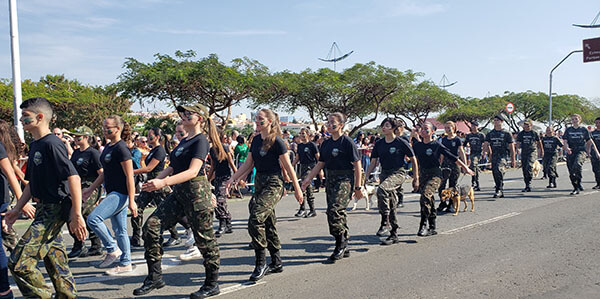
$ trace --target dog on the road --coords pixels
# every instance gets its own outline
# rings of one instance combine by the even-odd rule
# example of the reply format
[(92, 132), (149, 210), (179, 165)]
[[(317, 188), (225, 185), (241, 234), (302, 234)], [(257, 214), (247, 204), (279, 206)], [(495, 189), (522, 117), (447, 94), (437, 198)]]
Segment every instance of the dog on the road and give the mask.
[(471, 185), (459, 185), (457, 186), (442, 190), (441, 197), (442, 200), (451, 200), (455, 211), (454, 216), (458, 215), (460, 205), (460, 201), (464, 201), (465, 206), (463, 212), (467, 210), (468, 207), (466, 199), (469, 198), (471, 205), (471, 212), (475, 211), (474, 210), (474, 191)]
[(537, 160), (535, 160), (533, 166), (532, 170), (534, 179), (538, 177), (539, 174), (542, 170), (542, 164)]
[(356, 197), (353, 193), (352, 197), (354, 200), (353, 206), (351, 210), (352, 211), (356, 210), (358, 201), (362, 199), (365, 199), (366, 203), (365, 210), (370, 210), (372, 203), (371, 197), (375, 194), (376, 188), (375, 186), (369, 184), (365, 184), (361, 189), (362, 193), (365, 197), (361, 198), (356, 198)]

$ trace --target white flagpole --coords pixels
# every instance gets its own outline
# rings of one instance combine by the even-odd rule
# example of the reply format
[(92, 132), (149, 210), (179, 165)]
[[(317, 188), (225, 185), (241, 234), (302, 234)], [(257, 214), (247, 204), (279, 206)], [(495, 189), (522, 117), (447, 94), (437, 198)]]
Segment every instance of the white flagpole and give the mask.
[(21, 113), (20, 106), (22, 102), (21, 77), (20, 64), (19, 39), (18, 34), (18, 26), (17, 13), (16, 0), (9, 0), (10, 29), (11, 39), (12, 68), (13, 82), (13, 94), (14, 116), (14, 125), (22, 141), (24, 140), (24, 134), (22, 125), (19, 120)]

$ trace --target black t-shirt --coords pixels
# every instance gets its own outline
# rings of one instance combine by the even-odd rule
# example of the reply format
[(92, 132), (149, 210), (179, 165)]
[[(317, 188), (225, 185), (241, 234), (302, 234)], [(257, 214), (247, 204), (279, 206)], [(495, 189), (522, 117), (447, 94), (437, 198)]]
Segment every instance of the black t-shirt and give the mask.
[(458, 137), (453, 138), (451, 139), (446, 136), (446, 137), (441, 138), (440, 142), (452, 153), (454, 157), (451, 156), (446, 157), (445, 159), (447, 159), (451, 162), (456, 162), (456, 158), (455, 157), (458, 157), (459, 151), (459, 147), (463, 146), (462, 145), (462, 140)]
[(173, 169), (172, 176), (189, 169), (192, 159), (195, 158), (202, 160), (204, 162), (198, 173), (198, 177), (204, 175), (205, 164), (209, 149), (209, 143), (204, 134), (198, 134), (191, 139), (188, 137), (184, 138), (170, 154), (170, 165)]
[(529, 131), (522, 131), (518, 133), (517, 138), (516, 138), (518, 143), (519, 142), (521, 147), (522, 153), (530, 153), (534, 151), (536, 147), (537, 143), (540, 139), (538, 133), (532, 130)]
[(302, 143), (298, 144), (297, 151), (297, 152), (299, 159), (299, 163), (302, 164), (316, 164), (317, 161), (316, 156), (319, 150), (314, 142), (308, 142), (306, 143)]
[(574, 152), (585, 151), (585, 146), (586, 142), (590, 139), (590, 133), (586, 128), (580, 127), (578, 128), (570, 127), (566, 129), (564, 134), (562, 138), (567, 141), (570, 149)]
[(33, 141), (30, 145), (28, 163), (24, 179), (28, 180), (32, 196), (38, 199), (43, 203), (60, 203), (64, 200), (68, 200), (69, 194), (68, 183), (67, 178), (77, 174), (76, 169), (68, 158), (67, 151), (64, 144), (58, 137), (53, 134), (49, 134), (37, 140)]
[[(599, 150), (600, 152), (600, 130), (597, 129), (591, 132), (591, 137), (594, 142), (594, 143)], [(590, 152), (594, 152), (593, 150)]]
[(405, 163), (405, 157), (413, 157), (414, 155), (413, 151), (410, 146), (406, 140), (400, 137), (396, 137), (391, 143), (387, 143), (384, 137), (375, 142), (374, 147), (371, 153), (371, 158), (378, 158), (382, 169), (386, 170), (399, 169), (403, 167)]
[[(231, 176), (231, 170), (229, 166), (228, 160), (226, 157), (224, 160), (220, 161), (218, 159), (218, 155), (216, 150), (213, 146), (210, 149), (210, 156), (215, 165), (215, 176), (218, 177), (226, 177)], [(225, 145), (224, 150), (228, 155), (229, 151), (229, 147)]]
[(266, 153), (262, 148), (263, 140), (260, 134), (254, 137), (250, 148), (250, 152), (257, 172), (263, 173), (267, 173), (272, 174), (281, 172), (281, 167), (279, 161), (279, 156), (283, 154), (287, 153), (287, 147), (284, 142), (280, 137), (276, 137), (275, 141)]
[(100, 152), (94, 148), (88, 147), (86, 150), (82, 151), (80, 149), (76, 149), (73, 153), (70, 160), (74, 166), (80, 176), (82, 181), (86, 181), (93, 182), (98, 176), (98, 170), (103, 168), (100, 162)]
[(132, 158), (131, 152), (124, 140), (121, 140), (113, 145), (106, 145), (100, 157), (100, 162), (103, 164), (105, 187), (108, 194), (114, 191), (123, 194), (128, 194), (127, 185), (127, 179), (121, 163), (122, 162), (133, 159)]
[(152, 160), (152, 159), (156, 159), (159, 162), (155, 168), (151, 170), (148, 174), (148, 180), (150, 180), (156, 178), (165, 167), (166, 152), (163, 146), (161, 145), (157, 145), (157, 146), (151, 149), (151, 150), (146, 157), (144, 161), (146, 165), (149, 165)]
[(319, 161), (325, 162), (325, 168), (331, 170), (352, 170), (354, 166), (353, 163), (360, 160), (360, 156), (357, 147), (351, 138), (345, 135), (335, 140), (332, 137), (324, 141), (321, 146)]
[[(1, 203), (0, 204), (8, 203), (10, 202), (9, 189), (8, 179), (7, 178), (4, 174), (4, 172), (0, 171), (0, 199)], [(0, 143), (0, 160), (7, 159), (8, 157), (6, 150), (1, 141)]]
[(504, 130), (495, 130), (495, 129), (491, 131), (486, 135), (485, 141), (488, 142), (492, 150), (492, 156), (500, 156), (505, 157), (507, 154), (509, 149), (509, 145), (514, 142), (510, 133)]
[(550, 136), (552, 137), (542, 137), (542, 139), (541, 139), (544, 149), (544, 153), (547, 154), (554, 154), (558, 148), (563, 146), (563, 144), (560, 139), (555, 136)]
[(466, 135), (464, 146), (465, 145), (466, 147), (467, 143), (470, 147), (470, 154), (473, 155), (480, 155), (482, 152), (482, 145), (485, 140), (485, 136), (483, 133), (477, 132), (479, 133), (471, 133)]
[(440, 168), (440, 156), (443, 155), (445, 159), (452, 159), (455, 161), (459, 158), (452, 153), (451, 151), (440, 142), (432, 141), (428, 143), (420, 142), (413, 144), (413, 149), (414, 153), (418, 160), (419, 168), (422, 169), (427, 169)]

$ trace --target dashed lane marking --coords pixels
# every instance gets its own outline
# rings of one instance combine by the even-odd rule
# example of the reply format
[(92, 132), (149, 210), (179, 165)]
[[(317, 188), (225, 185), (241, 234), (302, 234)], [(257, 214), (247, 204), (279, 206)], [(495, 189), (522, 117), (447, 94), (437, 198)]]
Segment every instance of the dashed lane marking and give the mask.
[(463, 231), (471, 229), (491, 223), (499, 221), (503, 219), (504, 219), (516, 216), (522, 214), (519, 212), (514, 212), (496, 217), (468, 225), (443, 232), (441, 234), (445, 235), (449, 235)]

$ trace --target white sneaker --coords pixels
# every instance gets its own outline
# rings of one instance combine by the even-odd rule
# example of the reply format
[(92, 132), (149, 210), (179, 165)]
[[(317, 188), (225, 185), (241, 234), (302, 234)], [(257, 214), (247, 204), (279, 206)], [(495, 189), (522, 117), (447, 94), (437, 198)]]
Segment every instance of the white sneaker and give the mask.
[(130, 265), (124, 266), (117, 266), (111, 269), (106, 271), (105, 274), (111, 276), (126, 275), (132, 272), (133, 272), (133, 268), (131, 264)]
[(122, 254), (121, 250), (117, 248), (114, 252), (110, 253), (107, 253), (104, 260), (99, 264), (95, 267), (100, 268), (108, 268), (119, 259)]
[(191, 246), (193, 247), (188, 248), (185, 253), (184, 253), (179, 256), (180, 260), (185, 261), (202, 258), (202, 256), (199, 250), (196, 246)]
[(194, 246), (195, 245), (195, 241), (193, 233), (190, 228), (188, 231), (187, 237), (187, 241), (186, 239), (185, 245), (188, 247)]

